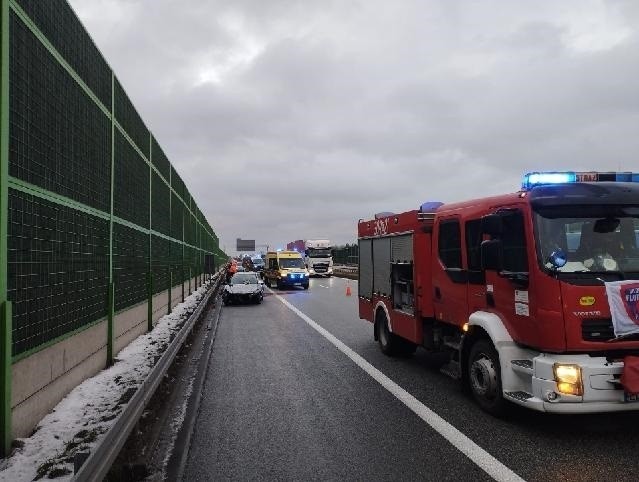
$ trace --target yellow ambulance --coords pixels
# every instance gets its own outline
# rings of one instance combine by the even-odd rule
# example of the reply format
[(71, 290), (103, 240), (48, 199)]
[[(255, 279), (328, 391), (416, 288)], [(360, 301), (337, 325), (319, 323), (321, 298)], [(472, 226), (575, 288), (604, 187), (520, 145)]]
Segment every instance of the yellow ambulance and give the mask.
[(309, 273), (305, 266), (303, 257), (298, 251), (275, 251), (266, 253), (264, 273), (264, 281), (267, 286), (272, 287), (282, 288), (286, 286), (301, 286), (305, 289), (309, 289)]

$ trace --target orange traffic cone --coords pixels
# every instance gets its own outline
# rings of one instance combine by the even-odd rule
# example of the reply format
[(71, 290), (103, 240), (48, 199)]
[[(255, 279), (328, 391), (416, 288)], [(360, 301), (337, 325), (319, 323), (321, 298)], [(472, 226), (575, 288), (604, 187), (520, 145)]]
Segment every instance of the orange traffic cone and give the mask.
[(351, 289), (350, 284), (347, 284), (346, 289), (346, 297), (351, 296), (352, 292), (351, 294)]

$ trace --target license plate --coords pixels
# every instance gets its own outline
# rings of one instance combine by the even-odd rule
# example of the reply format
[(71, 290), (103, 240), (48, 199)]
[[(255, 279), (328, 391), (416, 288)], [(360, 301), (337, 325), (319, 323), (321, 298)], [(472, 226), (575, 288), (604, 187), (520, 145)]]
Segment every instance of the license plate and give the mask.
[(296, 285), (301, 285), (301, 283), (300, 282), (297, 282), (293, 283), (293, 285), (298, 286)]
[(626, 392), (624, 394), (624, 402), (627, 403), (639, 402), (639, 394), (630, 394)]

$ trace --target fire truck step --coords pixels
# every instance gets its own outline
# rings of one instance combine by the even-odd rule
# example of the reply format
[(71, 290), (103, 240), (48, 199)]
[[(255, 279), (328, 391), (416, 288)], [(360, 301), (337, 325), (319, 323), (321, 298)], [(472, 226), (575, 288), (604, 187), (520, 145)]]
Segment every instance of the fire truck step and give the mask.
[(511, 360), (511, 366), (513, 370), (518, 372), (532, 376), (533, 372), (533, 361), (526, 359), (518, 359), (516, 360)]
[(454, 379), (459, 380), (461, 377), (461, 368), (459, 362), (455, 360), (450, 360), (448, 363), (440, 368), (440, 372)]
[(524, 402), (534, 397), (533, 396), (533, 395), (529, 393), (522, 391), (516, 391), (512, 392), (505, 392), (504, 395), (505, 397), (513, 399), (519, 401)]

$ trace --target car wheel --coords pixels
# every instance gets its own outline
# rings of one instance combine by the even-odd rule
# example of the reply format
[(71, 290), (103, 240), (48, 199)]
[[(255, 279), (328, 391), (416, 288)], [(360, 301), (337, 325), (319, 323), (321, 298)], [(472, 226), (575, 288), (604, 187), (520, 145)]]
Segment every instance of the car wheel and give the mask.
[(501, 371), (498, 353), (491, 342), (486, 339), (479, 339), (471, 346), (467, 368), (469, 389), (477, 403), (487, 412), (496, 416), (503, 415), (507, 408), (507, 402), (503, 397), (502, 388)]
[(283, 289), (283, 284), (279, 279), (276, 281), (276, 285), (277, 289)]
[(307, 283), (303, 285), (303, 288), (306, 290), (310, 289), (309, 288), (309, 283)]

